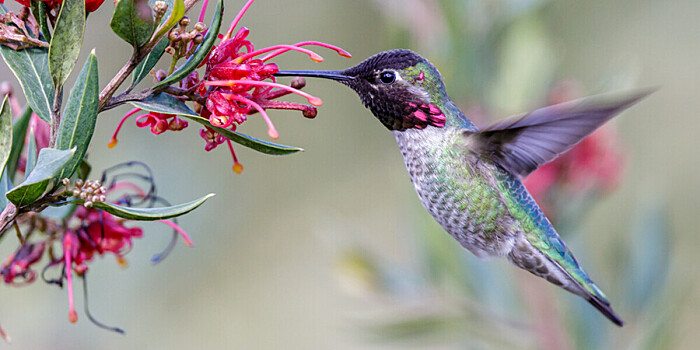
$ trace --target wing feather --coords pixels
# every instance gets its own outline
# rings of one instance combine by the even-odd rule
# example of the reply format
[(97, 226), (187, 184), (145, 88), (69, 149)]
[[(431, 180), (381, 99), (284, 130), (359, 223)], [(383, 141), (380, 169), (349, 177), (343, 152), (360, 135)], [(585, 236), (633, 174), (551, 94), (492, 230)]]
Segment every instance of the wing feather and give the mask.
[(600, 126), (653, 92), (655, 90), (645, 90), (625, 94), (607, 95), (598, 95), (538, 109), (528, 114), (512, 117), (475, 132), (465, 130), (465, 135), (469, 140), (467, 144), (475, 151), (494, 160), (512, 173), (521, 176), (526, 176), (542, 165), (554, 159), (560, 154), (568, 150), (594, 131)]

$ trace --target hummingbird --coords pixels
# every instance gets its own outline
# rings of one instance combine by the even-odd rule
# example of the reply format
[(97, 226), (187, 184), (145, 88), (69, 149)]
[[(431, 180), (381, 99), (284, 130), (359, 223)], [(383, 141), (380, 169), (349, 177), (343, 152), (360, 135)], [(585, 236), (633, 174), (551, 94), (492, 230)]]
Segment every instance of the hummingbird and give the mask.
[(613, 310), (606, 296), (583, 269), (528, 191), (521, 180), (536, 169), (569, 149), (610, 119), (648, 95), (652, 91), (639, 91), (618, 96), (599, 95), (542, 108), (480, 128), (470, 121), (448, 96), (441, 74), (428, 60), (410, 50), (396, 49), (379, 53), (350, 68), (339, 71), (279, 71), (276, 76), (298, 76), (330, 79), (348, 86), (358, 94), (362, 102), (385, 127), (392, 132), (397, 142), (411, 180), (422, 204), (439, 224), (466, 249), (479, 257), (505, 257), (509, 262), (570, 292), (582, 297), (616, 325), (623, 326), (623, 321)]

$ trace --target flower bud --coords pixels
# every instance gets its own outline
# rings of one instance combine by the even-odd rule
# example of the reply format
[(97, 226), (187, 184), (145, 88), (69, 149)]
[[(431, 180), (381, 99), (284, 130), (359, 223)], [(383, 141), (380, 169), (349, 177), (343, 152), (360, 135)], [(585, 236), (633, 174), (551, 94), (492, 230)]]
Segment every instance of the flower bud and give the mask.
[(166, 2), (162, 1), (156, 1), (153, 6), (153, 11), (157, 14), (155, 15), (159, 15), (162, 17), (166, 12), (168, 8), (168, 6)]

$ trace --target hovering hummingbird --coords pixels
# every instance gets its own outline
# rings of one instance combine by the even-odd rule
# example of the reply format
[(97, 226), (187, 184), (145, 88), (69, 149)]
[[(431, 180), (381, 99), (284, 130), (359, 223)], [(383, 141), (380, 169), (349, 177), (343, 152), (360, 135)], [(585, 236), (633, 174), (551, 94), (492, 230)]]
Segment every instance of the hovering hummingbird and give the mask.
[(595, 96), (547, 107), (501, 121), (481, 129), (477, 128), (451, 100), (447, 93), (440, 73), (428, 60), (409, 50), (397, 49), (376, 54), (356, 66), (340, 71), (279, 71), (276, 76), (304, 76), (335, 80), (353, 89), (378, 120), (394, 134), (412, 182), (422, 203), (440, 225), (464, 247), (479, 257), (505, 257), (513, 264), (532, 273), (585, 299), (615, 324), (622, 327), (623, 321), (615, 313), (605, 295), (586, 274), (523, 184), (520, 179), (572, 147), (603, 124), (650, 93), (646, 91), (619, 96)]

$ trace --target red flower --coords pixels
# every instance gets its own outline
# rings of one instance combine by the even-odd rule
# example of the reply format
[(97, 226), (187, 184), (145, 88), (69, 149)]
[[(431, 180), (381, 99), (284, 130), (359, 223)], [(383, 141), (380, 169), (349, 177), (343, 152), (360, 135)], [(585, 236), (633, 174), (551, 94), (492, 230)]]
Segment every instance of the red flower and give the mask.
[[(85, 0), (85, 4), (86, 12), (90, 13), (95, 11), (103, 4), (104, 0)], [(62, 0), (38, 0), (44, 2), (48, 4), (49, 9), (53, 9), (60, 6), (62, 4)], [(26, 7), (30, 6), (30, 0), (16, 0), (17, 2)], [(4, 3), (4, 0), (0, 0), (0, 3)]]
[[(143, 237), (143, 232), (141, 228), (123, 226), (127, 220), (117, 218), (108, 213), (98, 210), (81, 206), (76, 209), (73, 217), (79, 220), (78, 228), (66, 231), (63, 237), (63, 247), (65, 266), (65, 272), (69, 296), (69, 319), (72, 323), (77, 321), (77, 314), (74, 307), (72, 284), (72, 270), (79, 275), (85, 274), (88, 269), (87, 262), (91, 261), (96, 255), (113, 254), (120, 265), (126, 266), (124, 255), (130, 251), (133, 245), (132, 239)], [(192, 242), (188, 235), (179, 227), (169, 220), (159, 220), (159, 222), (166, 224), (180, 233), (188, 245), (192, 247)], [(124, 186), (115, 186), (115, 188), (124, 188)], [(125, 188), (131, 188), (127, 184)]]
[(125, 220), (118, 220), (110, 214), (98, 210), (90, 209), (81, 206), (77, 208), (74, 217), (81, 220), (80, 229), (76, 231), (76, 237), (79, 239), (73, 243), (75, 249), (73, 250), (72, 259), (75, 265), (74, 269), (82, 274), (88, 269), (85, 263), (90, 261), (94, 258), (95, 254), (102, 255), (106, 253), (110, 253), (114, 254), (120, 264), (125, 264), (123, 256), (128, 253), (133, 245), (132, 239), (142, 237), (143, 233), (142, 229), (137, 227), (131, 228), (124, 226)]
[[(242, 26), (232, 38), (233, 31), (244, 14), (254, 0), (249, 0), (237, 15), (224, 35), (218, 45), (214, 46), (202, 65), (207, 67), (201, 79), (196, 71), (181, 81), (179, 87), (188, 93), (176, 98), (186, 102), (195, 102), (195, 110), (215, 127), (202, 129), (199, 135), (206, 141), (205, 150), (210, 151), (225, 141), (229, 147), (234, 163), (234, 171), (238, 173), (243, 169), (236, 156), (231, 142), (216, 133), (216, 128), (227, 128), (235, 131), (237, 126), (246, 121), (248, 116), (256, 113), (260, 114), (268, 126), (268, 135), (275, 140), (280, 136), (265, 109), (288, 109), (301, 111), (305, 117), (312, 118), (316, 116), (317, 111), (315, 107), (322, 104), (321, 99), (300, 91), (305, 84), (303, 79), (292, 80), (291, 86), (276, 83), (274, 75), (279, 70), (276, 64), (267, 61), (287, 51), (297, 51), (307, 54), (312, 60), (320, 62), (323, 57), (301, 46), (313, 45), (329, 48), (346, 57), (352, 57), (346, 51), (336, 46), (314, 41), (299, 42), (293, 45), (278, 45), (256, 50), (252, 42), (247, 39), (250, 30)], [(163, 121), (164, 117), (151, 113), (149, 118), (138, 126), (150, 125), (153, 133), (158, 134), (168, 130)], [(276, 100), (291, 93), (305, 97), (310, 105)], [(198, 21), (204, 18), (207, 3), (205, 1)], [(125, 119), (134, 113), (133, 111), (124, 117), (118, 127), (117, 132)], [(116, 143), (116, 131), (110, 146)]]
[(15, 281), (16, 278), (22, 278), (22, 284), (30, 283), (34, 281), (36, 274), (31, 268), (31, 266), (39, 261), (43, 254), (45, 245), (44, 242), (36, 244), (31, 244), (27, 243), (20, 246), (16, 252), (9, 257), (5, 263), (3, 263), (0, 272), (3, 277), (4, 282), (8, 284), (17, 284)]
[[(153, 112), (148, 112), (150, 113), (137, 117), (136, 121), (136, 125), (141, 128), (150, 126), (150, 129), (153, 134), (158, 135), (163, 133), (168, 130), (175, 131), (179, 131), (184, 129), (188, 126), (188, 122), (177, 117), (176, 115)], [(114, 133), (112, 138), (107, 147), (112, 148), (118, 143), (117, 136), (124, 123), (128, 118), (141, 111), (141, 109), (137, 108), (129, 112), (123, 117)]]

